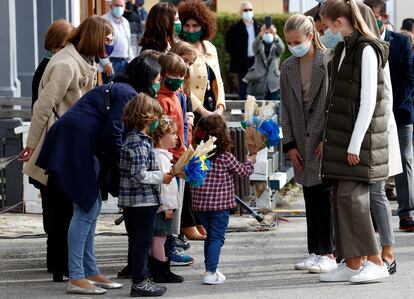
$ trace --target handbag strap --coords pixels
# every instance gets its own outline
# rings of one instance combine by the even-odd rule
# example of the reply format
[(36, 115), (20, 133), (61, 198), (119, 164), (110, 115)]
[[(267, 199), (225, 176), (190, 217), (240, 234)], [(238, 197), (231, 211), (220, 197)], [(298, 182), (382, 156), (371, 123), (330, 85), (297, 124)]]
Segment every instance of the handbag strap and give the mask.
[(109, 114), (111, 103), (111, 89), (113, 85), (113, 81), (110, 81), (107, 85), (105, 91), (105, 105), (107, 114)]

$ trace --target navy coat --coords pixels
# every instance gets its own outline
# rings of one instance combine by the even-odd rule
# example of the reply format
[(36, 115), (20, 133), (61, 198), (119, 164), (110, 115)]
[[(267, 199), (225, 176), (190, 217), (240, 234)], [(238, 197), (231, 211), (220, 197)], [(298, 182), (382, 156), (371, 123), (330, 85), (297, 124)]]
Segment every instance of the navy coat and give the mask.
[(106, 111), (105, 98), (106, 85), (94, 88), (86, 94), (52, 126), (47, 135), (36, 164), (44, 170), (68, 199), (82, 207), (85, 211), (89, 211), (97, 199), (99, 191), (98, 177), (100, 166), (97, 158), (104, 151), (108, 160), (112, 159), (115, 163), (119, 162), (120, 152), (123, 140), (124, 128), (122, 117), (124, 106), (138, 93), (127, 83), (114, 83), (111, 90), (111, 105), (109, 113)]
[(393, 110), (396, 122), (398, 126), (408, 125), (414, 123), (414, 109), (412, 99), (414, 88), (414, 61), (412, 48), (408, 36), (398, 33), (386, 30), (385, 37), (385, 41), (390, 42), (389, 53), (389, 59), (388, 57), (393, 93)]

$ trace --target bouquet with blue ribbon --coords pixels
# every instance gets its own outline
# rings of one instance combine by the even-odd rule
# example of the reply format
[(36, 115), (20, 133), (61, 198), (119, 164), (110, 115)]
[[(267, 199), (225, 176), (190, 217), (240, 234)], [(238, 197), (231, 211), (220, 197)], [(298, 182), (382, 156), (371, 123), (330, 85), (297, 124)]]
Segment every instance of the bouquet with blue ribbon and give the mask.
[(191, 147), (188, 148), (176, 163), (173, 167), (171, 172), (176, 175), (182, 178), (187, 182), (193, 187), (197, 187), (203, 185), (208, 171), (210, 170), (210, 163), (209, 158), (212, 154), (211, 153), (217, 146), (213, 143), (216, 141), (216, 137), (210, 137), (206, 142), (202, 141), (200, 143), (195, 150)]
[(280, 129), (275, 119), (274, 107), (273, 103), (258, 108), (254, 97), (248, 96), (245, 108), (245, 120), (241, 122), (242, 128), (246, 131), (245, 142), (250, 154), (254, 154), (266, 147), (276, 146), (280, 141)]

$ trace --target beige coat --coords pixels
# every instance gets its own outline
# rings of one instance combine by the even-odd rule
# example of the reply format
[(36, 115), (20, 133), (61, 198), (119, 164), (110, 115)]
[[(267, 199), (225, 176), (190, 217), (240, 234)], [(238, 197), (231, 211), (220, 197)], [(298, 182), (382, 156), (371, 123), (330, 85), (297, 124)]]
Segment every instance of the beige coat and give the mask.
[(46, 68), (39, 85), (39, 96), (33, 108), (33, 112), (26, 146), (30, 148), (34, 149), (34, 153), (24, 167), (22, 172), (45, 185), (47, 184), (47, 177), (42, 169), (36, 166), (35, 164), (43, 144), (46, 134), (57, 119), (56, 112), (60, 117), (83, 96), (88, 91), (93, 88), (96, 82), (96, 67), (88, 63), (82, 58), (73, 45), (69, 43), (60, 51), (52, 57)]
[(216, 107), (221, 104), (225, 107), (225, 96), (224, 87), (221, 75), (217, 52), (216, 48), (211, 42), (207, 41), (203, 41), (203, 45), (205, 50), (205, 54), (203, 54), (198, 50), (196, 49), (197, 54), (197, 58), (194, 63), (190, 68), (190, 81), (191, 99), (194, 112), (201, 106), (203, 106), (204, 96), (207, 86), (208, 81), (206, 64), (211, 68), (215, 75), (216, 79), (213, 86), (213, 90), (216, 97)]

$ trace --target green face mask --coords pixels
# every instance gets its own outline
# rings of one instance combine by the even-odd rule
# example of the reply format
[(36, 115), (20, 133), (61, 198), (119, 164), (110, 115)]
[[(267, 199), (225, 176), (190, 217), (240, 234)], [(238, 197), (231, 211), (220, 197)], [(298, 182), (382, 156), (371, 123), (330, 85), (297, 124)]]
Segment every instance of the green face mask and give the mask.
[(176, 36), (179, 36), (182, 30), (182, 26), (181, 22), (176, 22), (175, 25), (175, 32)]
[(155, 98), (160, 89), (160, 83), (156, 82), (158, 83), (153, 83), (152, 86), (152, 93), (153, 94), (149, 95)]
[(195, 43), (200, 40), (201, 36), (204, 34), (203, 30), (202, 30), (195, 32), (187, 32), (183, 30), (183, 34), (184, 40), (191, 43)]
[(183, 84), (184, 80), (180, 79), (174, 79), (166, 77), (164, 81), (164, 84), (169, 90), (174, 91), (178, 90), (181, 86)]
[(381, 29), (383, 26), (383, 21), (381, 20), (377, 20), (377, 24), (379, 29)]
[(151, 123), (149, 127), (149, 134), (152, 135), (153, 135), (155, 131), (159, 124), (159, 120), (155, 120), (152, 122)]

